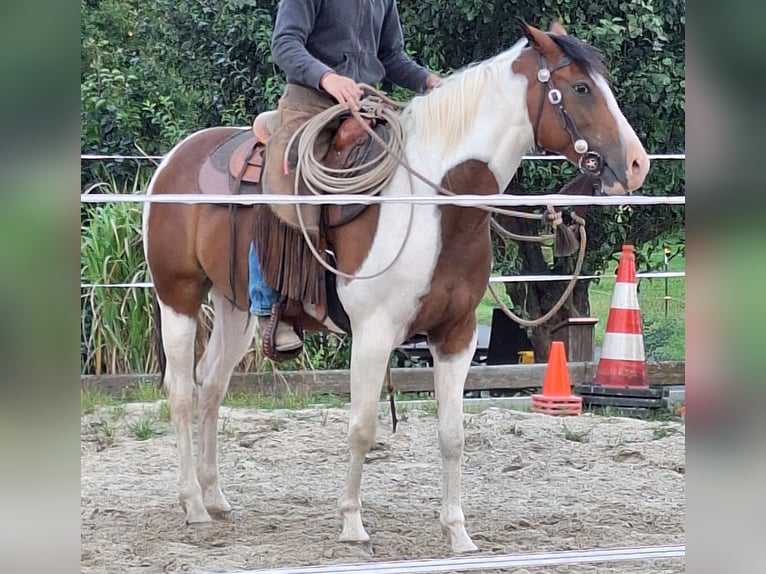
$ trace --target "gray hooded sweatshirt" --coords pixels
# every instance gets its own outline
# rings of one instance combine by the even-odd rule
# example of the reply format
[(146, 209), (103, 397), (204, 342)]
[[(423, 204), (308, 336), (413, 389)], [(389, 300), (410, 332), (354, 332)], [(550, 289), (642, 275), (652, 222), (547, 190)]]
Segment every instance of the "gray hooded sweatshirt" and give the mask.
[(384, 79), (417, 92), (423, 92), (429, 71), (416, 63), (406, 54), (396, 0), (280, 0), (271, 46), (274, 62), (285, 72), (288, 82), (320, 89), (319, 82), (326, 72), (331, 71), (374, 86)]

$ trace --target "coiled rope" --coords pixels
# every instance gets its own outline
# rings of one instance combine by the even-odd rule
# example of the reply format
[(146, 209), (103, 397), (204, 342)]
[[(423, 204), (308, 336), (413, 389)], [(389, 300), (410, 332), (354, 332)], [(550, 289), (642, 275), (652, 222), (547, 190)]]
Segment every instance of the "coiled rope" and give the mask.
[(406, 105), (389, 99), (379, 92), (374, 96), (369, 96), (362, 101), (362, 109), (352, 112), (354, 116), (364, 127), (368, 127), (365, 119), (381, 120), (390, 126), (390, 136), (387, 142), (378, 136), (378, 141), (384, 148), (382, 152), (365, 163), (348, 168), (328, 168), (314, 154), (314, 145), (321, 131), (337, 118), (348, 113), (348, 109), (338, 104), (318, 114), (307, 122), (292, 137), (287, 147), (285, 158), (297, 138), (302, 134), (298, 142), (298, 152), (297, 175), (302, 176), (307, 189), (315, 195), (332, 194), (361, 194), (376, 195), (389, 183), (400, 164), (398, 158), (403, 156), (404, 140), (404, 131), (397, 111)]
[[(363, 164), (349, 168), (328, 168), (314, 155), (314, 144), (322, 130), (337, 118), (348, 113), (348, 109), (339, 103), (311, 118), (293, 134), (286, 147), (283, 160), (286, 166), (290, 151), (298, 137), (298, 158), (294, 180), (294, 195), (300, 195), (300, 182), (303, 181), (309, 191), (315, 195), (348, 193), (376, 195), (389, 183), (400, 164), (398, 158), (403, 157), (404, 133), (397, 111), (405, 105), (392, 100), (374, 88), (361, 84), (376, 95), (363, 99), (362, 110), (352, 112), (355, 118), (365, 130), (372, 134), (383, 148), (380, 154)], [(338, 276), (348, 279), (372, 279), (385, 273), (396, 263), (404, 249), (412, 228), (414, 205), (410, 205), (407, 228), (397, 252), (389, 263), (378, 271), (368, 275), (353, 275), (343, 272), (326, 262), (314, 245), (307, 231), (300, 204), (296, 204), (297, 217), (304, 238), (312, 254), (323, 267)], [(365, 119), (385, 120), (390, 126), (388, 143), (367, 126)], [(408, 171), (410, 196), (413, 188), (412, 174)]]

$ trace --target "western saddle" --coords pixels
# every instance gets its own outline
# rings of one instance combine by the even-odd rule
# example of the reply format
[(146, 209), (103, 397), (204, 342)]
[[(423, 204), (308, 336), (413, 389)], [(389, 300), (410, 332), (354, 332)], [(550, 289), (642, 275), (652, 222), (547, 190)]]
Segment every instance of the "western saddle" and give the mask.
[[(264, 150), (274, 130), (277, 112), (272, 110), (260, 113), (255, 119), (252, 125), (252, 131), (232, 152), (228, 162), (229, 174), (235, 181), (255, 184), (260, 183), (264, 162)], [(335, 135), (331, 149), (332, 158), (327, 158), (333, 167), (348, 167), (354, 162), (346, 153), (360, 143), (365, 142), (369, 136), (353, 117), (349, 117), (341, 123)], [(373, 120), (368, 120), (368, 126), (374, 127)], [(231, 189), (232, 194), (238, 194), (238, 189)]]
[[(265, 148), (276, 127), (277, 111), (265, 111), (256, 117), (250, 129), (244, 129), (230, 137), (216, 148), (204, 161), (198, 174), (198, 183), (200, 191), (205, 194), (232, 194), (262, 193), (260, 185), (263, 173)], [(347, 168), (365, 161), (365, 157), (360, 157), (359, 149), (370, 150), (371, 138), (353, 116), (342, 120), (335, 133), (323, 163), (331, 168)], [(322, 281), (322, 295), (316, 307), (329, 313), (333, 320), (344, 329), (348, 329), (348, 320), (334, 292), (334, 276)], [(367, 208), (365, 204), (325, 206), (321, 223), (329, 229), (349, 222)], [(297, 311), (276, 305), (276, 309), (263, 340), (264, 352), (272, 359), (279, 361), (291, 358), (298, 353), (278, 353), (272, 347), (276, 327), (281, 315), (290, 320)], [(375, 125), (373, 120), (368, 120), (368, 125), (379, 132), (388, 128), (383, 124)], [(234, 293), (234, 276), (230, 279)], [(232, 218), (232, 225), (236, 226), (236, 218)], [(236, 228), (232, 228), (232, 234), (236, 235)], [(236, 209), (236, 203), (228, 207)]]

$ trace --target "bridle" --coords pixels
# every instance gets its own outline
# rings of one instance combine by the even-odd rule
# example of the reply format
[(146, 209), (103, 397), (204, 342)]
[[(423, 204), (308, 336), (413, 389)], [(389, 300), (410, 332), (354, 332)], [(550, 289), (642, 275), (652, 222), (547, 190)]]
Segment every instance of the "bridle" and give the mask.
[(541, 94), (534, 126), (534, 144), (539, 147), (538, 138), (538, 133), (544, 105), (546, 100), (554, 106), (562, 126), (569, 133), (575, 152), (579, 154), (578, 167), (581, 173), (598, 179), (604, 169), (604, 162), (602, 156), (595, 151), (589, 149), (589, 144), (581, 135), (571, 117), (567, 112), (564, 106), (561, 92), (553, 86), (552, 73), (573, 63), (568, 56), (562, 57), (555, 65), (549, 68), (544, 56), (537, 49), (533, 48), (538, 60), (537, 80), (545, 86), (545, 90), (541, 90)]

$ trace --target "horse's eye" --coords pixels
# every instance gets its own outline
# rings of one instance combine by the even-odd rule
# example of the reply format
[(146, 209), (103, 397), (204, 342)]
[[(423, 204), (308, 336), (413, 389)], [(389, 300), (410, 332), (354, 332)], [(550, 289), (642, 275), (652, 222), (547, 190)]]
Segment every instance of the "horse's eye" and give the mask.
[(579, 83), (574, 85), (574, 89), (577, 94), (584, 95), (590, 93), (590, 89), (588, 85), (584, 83)]

